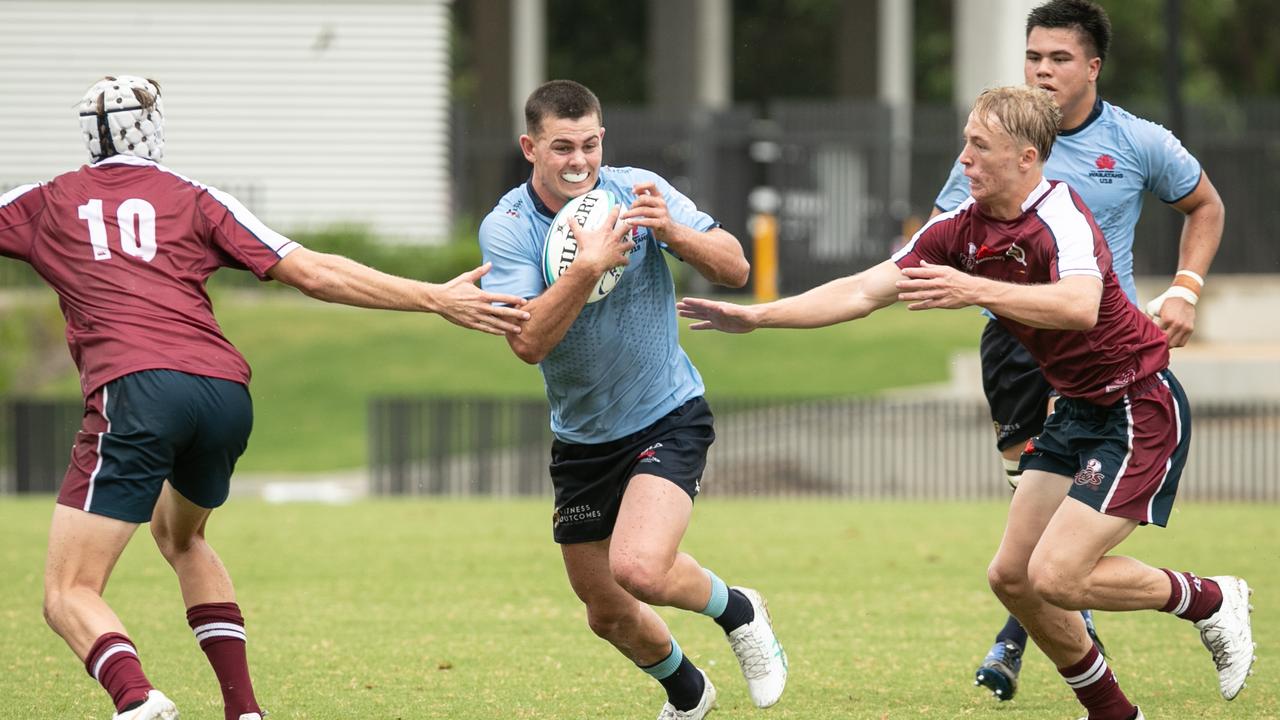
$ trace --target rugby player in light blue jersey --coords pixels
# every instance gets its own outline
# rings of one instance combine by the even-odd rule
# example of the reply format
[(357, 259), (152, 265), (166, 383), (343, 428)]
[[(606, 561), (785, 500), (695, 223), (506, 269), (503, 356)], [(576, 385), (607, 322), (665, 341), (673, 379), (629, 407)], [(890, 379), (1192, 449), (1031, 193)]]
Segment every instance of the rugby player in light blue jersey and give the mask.
[[(716, 284), (741, 288), (750, 270), (738, 240), (657, 174), (642, 169), (601, 167), (604, 131), (600, 103), (590, 90), (574, 81), (556, 80), (535, 89), (525, 105), (527, 133), (520, 138), (521, 151), (533, 167), (530, 179), (502, 197), (480, 226), (479, 241), (486, 261), (493, 264), (483, 288), (526, 298), (530, 320), (507, 340), (518, 358), (540, 366), (551, 407), (552, 446), (550, 472), (554, 488), (553, 538), (560, 544), (569, 582), (586, 607), (589, 627), (662, 684), (668, 695), (659, 719), (699, 720), (715, 705), (715, 688), (683, 652), (651, 605), (676, 607), (709, 615), (725, 630), (757, 707), (777, 703), (787, 678), (786, 657), (774, 634), (763, 598), (753, 589), (730, 587), (678, 547), (688, 526), (714, 430), (701, 377), (679, 345), (673, 280), (662, 253), (669, 252)], [(567, 270), (549, 287), (542, 271), (543, 243), (554, 217), (567, 201), (597, 187), (609, 190), (622, 202), (601, 230), (585, 231), (572, 222), (579, 251)], [(621, 265), (626, 269), (612, 293), (597, 302), (586, 303), (603, 273)]]
[[(1127, 297), (1139, 304), (1133, 276), (1133, 241), (1145, 191), (1185, 214), (1177, 273), (1171, 287), (1146, 307), (1166, 334), (1171, 348), (1185, 345), (1194, 329), (1195, 304), (1222, 235), (1224, 212), (1222, 200), (1197, 161), (1167, 129), (1101, 100), (1096, 85), (1110, 44), (1111, 28), (1106, 12), (1090, 0), (1052, 0), (1033, 9), (1028, 16), (1024, 71), (1026, 83), (1050, 91), (1063, 112), (1062, 128), (1045, 165), (1044, 177), (1065, 181), (1081, 196), (1102, 230), (1113, 257), (1114, 270)], [(1019, 459), (1025, 442), (1042, 431), (1052, 390), (1028, 352), (993, 318), (983, 331), (980, 350), (984, 386), (1009, 484), (1017, 487)], [(1003, 701), (1013, 697), (1028, 635), (1012, 614), (976, 673), (976, 683), (988, 688)], [(971, 194), (970, 182), (958, 162), (936, 200), (934, 215), (953, 210)]]

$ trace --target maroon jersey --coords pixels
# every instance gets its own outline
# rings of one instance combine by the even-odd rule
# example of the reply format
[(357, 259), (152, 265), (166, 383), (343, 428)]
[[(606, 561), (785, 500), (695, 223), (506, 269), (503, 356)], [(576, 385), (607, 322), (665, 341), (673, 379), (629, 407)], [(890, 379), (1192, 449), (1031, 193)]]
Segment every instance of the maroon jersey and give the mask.
[(1165, 368), (1169, 360), (1166, 335), (1127, 298), (1112, 269), (1112, 257), (1100, 229), (1079, 196), (1063, 182), (1043, 180), (1022, 204), (1023, 213), (1013, 220), (1001, 221), (982, 214), (971, 196), (953, 211), (936, 216), (892, 258), (899, 267), (914, 267), (924, 262), (951, 266), (973, 275), (1016, 284), (1047, 284), (1072, 275), (1088, 275), (1104, 281), (1096, 326), (1084, 331), (1036, 328), (1002, 317), (996, 316), (1038, 361), (1048, 381), (1061, 395), (1108, 406), (1120, 398), (1129, 386)]
[(218, 190), (187, 179), (151, 161), (120, 154), (41, 184), (22, 186), (0, 196), (0, 254), (28, 262), (58, 294), (66, 323), (66, 338), (86, 396), (104, 384), (131, 372), (164, 368), (248, 384), (250, 369), (241, 354), (226, 340), (214, 318), (204, 283), (221, 266), (248, 270), (265, 279), (267, 270), (299, 245), (267, 228), (235, 199)]

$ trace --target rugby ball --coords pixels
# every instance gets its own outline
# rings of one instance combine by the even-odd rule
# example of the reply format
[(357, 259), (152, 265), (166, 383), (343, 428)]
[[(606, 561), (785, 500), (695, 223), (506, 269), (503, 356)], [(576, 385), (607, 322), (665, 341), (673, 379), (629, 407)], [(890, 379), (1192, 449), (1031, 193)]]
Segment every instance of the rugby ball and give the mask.
[[(569, 217), (574, 217), (583, 229), (593, 229), (603, 226), (612, 210), (620, 201), (612, 192), (602, 188), (596, 188), (567, 202), (554, 218), (545, 239), (542, 263), (545, 283), (550, 286), (566, 271), (577, 255), (578, 244), (569, 224)], [(587, 303), (597, 302), (609, 294), (622, 278), (626, 266), (619, 266), (604, 273), (588, 298)]]

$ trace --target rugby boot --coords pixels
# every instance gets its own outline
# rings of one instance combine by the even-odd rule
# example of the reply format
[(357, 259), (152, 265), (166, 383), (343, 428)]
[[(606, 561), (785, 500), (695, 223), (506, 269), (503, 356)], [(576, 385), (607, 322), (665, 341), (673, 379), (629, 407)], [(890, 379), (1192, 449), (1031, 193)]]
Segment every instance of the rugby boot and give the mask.
[(1251, 618), (1252, 607), (1249, 602), (1252, 591), (1242, 578), (1227, 576), (1207, 578), (1217, 583), (1222, 593), (1222, 603), (1217, 612), (1208, 618), (1195, 623), (1200, 632), (1202, 644), (1211, 652), (1218, 673), (1221, 696), (1228, 701), (1234, 699), (1245, 686), (1246, 679), (1252, 672), (1256, 644), (1252, 641)]
[(994, 644), (975, 673), (974, 685), (988, 688), (999, 701), (1010, 701), (1016, 693), (1022, 661), (1023, 649), (1012, 642), (1001, 641)]
[(728, 633), (728, 640), (747, 682), (750, 696), (756, 707), (767, 708), (777, 703), (783, 692), (788, 678), (788, 664), (786, 655), (774, 632), (767, 604), (759, 592), (751, 588), (735, 587), (738, 591), (743, 593), (750, 602), (754, 612), (754, 620)]

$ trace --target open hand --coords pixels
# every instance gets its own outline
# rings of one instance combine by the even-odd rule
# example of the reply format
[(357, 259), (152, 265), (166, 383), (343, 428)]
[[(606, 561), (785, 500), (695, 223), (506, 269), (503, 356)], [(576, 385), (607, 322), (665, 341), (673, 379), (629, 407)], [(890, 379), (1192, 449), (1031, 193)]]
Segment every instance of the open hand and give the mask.
[(753, 307), (698, 298), (687, 297), (676, 303), (679, 316), (700, 321), (689, 326), (693, 330), (718, 330), (729, 333), (747, 333), (759, 327)]
[(904, 268), (903, 273), (907, 278), (895, 282), (899, 293), (897, 300), (912, 303), (908, 305), (910, 310), (920, 310), (936, 308), (955, 309), (973, 305), (973, 289), (975, 278), (952, 267), (922, 262), (920, 266)]
[(497, 335), (521, 333), (521, 323), (529, 319), (529, 313), (519, 309), (527, 301), (517, 296), (487, 292), (476, 286), (481, 277), (491, 270), (492, 263), (486, 263), (461, 275), (446, 283), (435, 286), (436, 312), (449, 321), (462, 327)]

